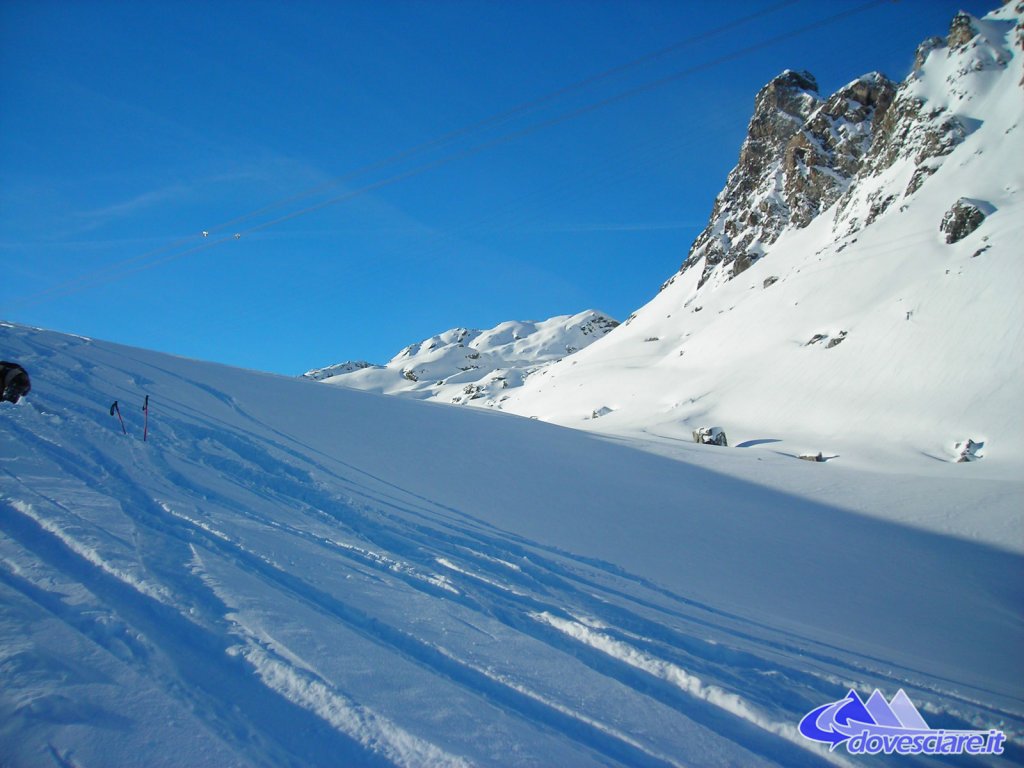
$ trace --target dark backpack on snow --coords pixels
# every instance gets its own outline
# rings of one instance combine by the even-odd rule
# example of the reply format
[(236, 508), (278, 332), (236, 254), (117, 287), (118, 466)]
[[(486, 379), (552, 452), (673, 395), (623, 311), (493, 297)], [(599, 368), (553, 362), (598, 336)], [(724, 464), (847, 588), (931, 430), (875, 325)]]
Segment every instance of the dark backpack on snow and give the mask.
[(16, 403), (31, 390), (29, 375), (23, 367), (15, 363), (0, 360), (0, 402), (5, 401)]

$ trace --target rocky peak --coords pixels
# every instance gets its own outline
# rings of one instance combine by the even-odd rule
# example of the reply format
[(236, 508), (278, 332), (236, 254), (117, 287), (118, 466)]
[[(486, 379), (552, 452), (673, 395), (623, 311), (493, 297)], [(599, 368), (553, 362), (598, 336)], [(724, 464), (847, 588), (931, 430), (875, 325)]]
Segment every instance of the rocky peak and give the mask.
[(831, 96), (787, 143), (783, 161), (785, 199), (790, 209), (789, 223), (803, 228), (817, 215), (832, 205), (845, 192), (871, 146), (874, 133), (873, 128), (892, 103), (897, 85), (880, 73), (874, 71), (848, 84)]
[(947, 44), (951, 49), (955, 49), (964, 46), (976, 36), (977, 32), (974, 17), (964, 11), (960, 11), (952, 20), (947, 38)]
[(872, 72), (847, 84), (824, 102), (818, 94), (816, 81), (809, 73), (787, 70), (761, 89), (736, 168), (730, 173), (724, 190), (718, 196), (707, 227), (695, 241), (682, 270), (700, 266), (702, 273), (699, 283), (703, 285), (717, 269), (721, 279), (730, 279), (754, 263), (788, 226), (803, 227), (843, 196), (873, 143), (874, 127), (892, 104), (897, 85), (880, 73)]
[[(716, 200), (706, 228), (696, 239), (680, 270), (700, 269), (698, 287), (731, 279), (761, 258), (787, 227), (803, 228), (825, 211), (835, 206), (834, 232), (844, 237), (870, 225), (900, 199), (913, 195), (977, 125), (970, 117), (971, 82), (976, 73), (1005, 68), (1013, 55), (1006, 42), (1006, 25), (1016, 24), (1016, 43), (1024, 49), (1024, 1), (1012, 0), (1005, 11), (979, 19), (962, 11), (953, 18), (947, 38), (930, 37), (917, 47), (913, 71), (899, 86), (877, 71), (856, 79), (823, 101), (811, 74), (787, 70), (765, 85), (756, 97), (754, 113), (737, 163)], [(944, 48), (946, 56), (932, 56)]]
[(748, 265), (758, 257), (765, 246), (774, 242), (790, 213), (781, 191), (781, 158), (788, 142), (821, 103), (816, 81), (810, 73), (787, 70), (774, 78), (759, 91), (737, 165), (729, 175), (725, 187), (716, 199), (709, 223), (693, 245), (683, 268), (703, 264), (702, 284), (720, 263), (734, 264), (741, 256)]
[(816, 80), (810, 73), (786, 70), (763, 87), (756, 97), (754, 113), (748, 127), (748, 138), (741, 150), (741, 163), (757, 155), (760, 150), (788, 139), (820, 101)]
[(918, 45), (915, 54), (913, 68), (913, 72), (917, 72), (921, 70), (929, 54), (935, 49), (945, 47), (946, 43), (945, 38), (934, 36), (926, 39)]
[[(978, 73), (1005, 68), (1012, 54), (1005, 46), (1005, 27), (1010, 20), (978, 19), (962, 11), (952, 20), (947, 38), (929, 38), (918, 46), (914, 69), (897, 91), (892, 104), (877, 121), (873, 143), (862, 162), (856, 178), (839, 202), (834, 228), (837, 234), (848, 235), (869, 225), (895, 202), (915, 194), (978, 124), (971, 116), (972, 80)], [(945, 93), (936, 99), (928, 84), (925, 69), (935, 65), (932, 81), (942, 78)], [(928, 55), (944, 47), (946, 56), (937, 59)], [(1020, 3), (1017, 13), (1024, 11), (1024, 3)], [(881, 183), (887, 176), (891, 182)]]

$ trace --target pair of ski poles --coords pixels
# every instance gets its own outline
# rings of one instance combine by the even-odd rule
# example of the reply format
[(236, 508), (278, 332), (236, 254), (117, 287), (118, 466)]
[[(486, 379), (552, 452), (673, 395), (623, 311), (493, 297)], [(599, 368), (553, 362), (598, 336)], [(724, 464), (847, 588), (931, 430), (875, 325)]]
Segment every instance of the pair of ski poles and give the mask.
[[(121, 414), (118, 401), (116, 399), (110, 408), (110, 416), (117, 415), (124, 434), (127, 435), (127, 431)], [(144, 432), (143, 439), (147, 442), (148, 436), (148, 410), (149, 395), (146, 395), (142, 410), (144, 414)]]

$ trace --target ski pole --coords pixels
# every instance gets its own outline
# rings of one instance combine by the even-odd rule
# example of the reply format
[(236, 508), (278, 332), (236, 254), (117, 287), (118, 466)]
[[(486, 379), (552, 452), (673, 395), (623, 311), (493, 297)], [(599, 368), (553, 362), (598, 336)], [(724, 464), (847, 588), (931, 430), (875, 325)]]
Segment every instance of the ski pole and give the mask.
[(113, 416), (116, 414), (120, 422), (124, 434), (127, 435), (127, 432), (119, 408), (118, 401), (115, 400), (110, 408), (110, 415)]
[(148, 393), (145, 397), (145, 400), (143, 408), (144, 416), (144, 443), (147, 439), (148, 435), (148, 413), (149, 409), (148, 407), (149, 397)]

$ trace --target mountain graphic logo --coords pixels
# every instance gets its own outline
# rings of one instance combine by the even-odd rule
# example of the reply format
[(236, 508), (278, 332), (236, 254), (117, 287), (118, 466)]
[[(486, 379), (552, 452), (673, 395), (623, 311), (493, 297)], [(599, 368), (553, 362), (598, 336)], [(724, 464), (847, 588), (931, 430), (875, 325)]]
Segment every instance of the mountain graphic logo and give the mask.
[(901, 688), (888, 702), (880, 690), (876, 689), (865, 702), (855, 690), (851, 690), (845, 698), (817, 708), (805, 715), (799, 725), (800, 734), (810, 740), (829, 744), (830, 752), (843, 744), (850, 754), (871, 754), (934, 755), (965, 754), (979, 755), (1002, 754), (1005, 734), (996, 730), (978, 731), (931, 729), (905, 692)]

